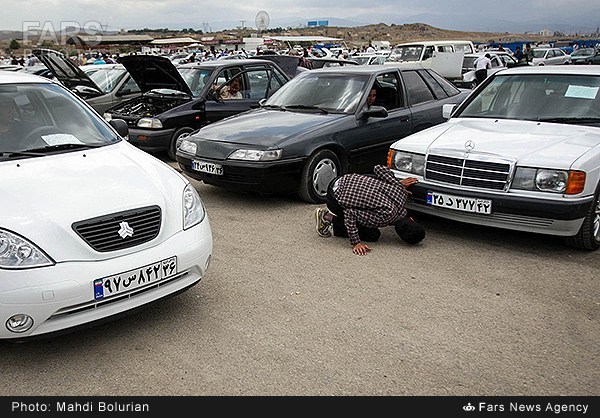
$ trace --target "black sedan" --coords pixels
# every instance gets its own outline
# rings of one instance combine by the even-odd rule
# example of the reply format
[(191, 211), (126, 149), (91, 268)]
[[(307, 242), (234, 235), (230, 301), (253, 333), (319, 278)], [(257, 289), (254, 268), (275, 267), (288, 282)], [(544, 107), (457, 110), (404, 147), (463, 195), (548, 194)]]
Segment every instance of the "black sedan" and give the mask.
[[(418, 131), (443, 122), (442, 105), (462, 102), (470, 90), (460, 90), (433, 71), (417, 67), (367, 66), (345, 66), (325, 68), (303, 72), (287, 83), (259, 107), (204, 127), (182, 141), (176, 155), (177, 161), (186, 174), (205, 183), (236, 190), (266, 194), (279, 193), (297, 193), (305, 201), (312, 203), (324, 203), (327, 185), (335, 177), (349, 172), (368, 173), (377, 164), (385, 164), (390, 145), (397, 140)], [(377, 89), (377, 99), (370, 107), (367, 99), (372, 88)]]

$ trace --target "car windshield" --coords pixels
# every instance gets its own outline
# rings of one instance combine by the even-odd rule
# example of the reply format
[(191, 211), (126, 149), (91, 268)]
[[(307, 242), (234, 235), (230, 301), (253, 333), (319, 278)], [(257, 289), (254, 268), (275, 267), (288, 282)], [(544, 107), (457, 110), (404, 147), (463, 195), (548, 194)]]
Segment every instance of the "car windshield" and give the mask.
[(44, 155), (47, 151), (89, 148), (120, 142), (120, 137), (109, 128), (95, 113), (62, 87), (54, 84), (29, 84), (6, 84), (0, 86), (0, 159), (12, 158), (26, 155), (33, 156)]
[(191, 91), (193, 96), (195, 97), (199, 96), (204, 87), (210, 78), (213, 71), (208, 69), (188, 68), (179, 68), (178, 70)]
[(322, 73), (318, 70), (304, 72), (287, 83), (266, 101), (265, 105), (270, 106), (290, 109), (294, 108), (317, 109), (333, 113), (354, 113), (364, 92), (368, 81), (368, 76), (344, 74)]
[(553, 121), (565, 123), (578, 123), (599, 125), (600, 121), (600, 77), (583, 75), (567, 74), (520, 74), (510, 75), (498, 73), (483, 89), (476, 94), (456, 116), (465, 117), (508, 119), (517, 119), (539, 121)]
[(594, 49), (592, 48), (585, 48), (583, 49), (579, 49), (575, 51), (570, 55), (574, 56), (585, 56), (594, 55)]
[(127, 73), (126, 68), (110, 67), (100, 68), (92, 67), (88, 67), (83, 70), (89, 78), (101, 89), (103, 93), (108, 93), (114, 90), (119, 82)]
[(410, 46), (395, 47), (392, 52), (388, 58), (389, 61), (419, 61), (420, 59), (423, 48), (423, 45), (413, 45)]

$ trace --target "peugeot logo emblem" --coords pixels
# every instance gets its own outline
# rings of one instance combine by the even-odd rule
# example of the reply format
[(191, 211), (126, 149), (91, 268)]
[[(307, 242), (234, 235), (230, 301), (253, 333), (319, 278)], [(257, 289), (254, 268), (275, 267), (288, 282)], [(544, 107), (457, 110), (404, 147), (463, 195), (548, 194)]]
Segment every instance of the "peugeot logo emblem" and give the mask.
[(120, 228), (118, 232), (119, 235), (124, 239), (128, 237), (132, 237), (134, 232), (133, 228), (131, 228), (127, 222), (125, 221), (124, 221), (119, 224)]
[(471, 152), (475, 147), (475, 145), (474, 141), (470, 140), (468, 140), (465, 144), (465, 150), (466, 148), (467, 152)]

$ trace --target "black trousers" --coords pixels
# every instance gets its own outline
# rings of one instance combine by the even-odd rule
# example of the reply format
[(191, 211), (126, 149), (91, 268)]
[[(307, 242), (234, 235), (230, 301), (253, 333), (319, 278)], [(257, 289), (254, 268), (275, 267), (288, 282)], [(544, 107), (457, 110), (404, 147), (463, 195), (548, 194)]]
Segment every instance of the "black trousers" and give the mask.
[(476, 70), (476, 73), (475, 73), (478, 83), (480, 83), (484, 81), (487, 77), (487, 69), (479, 69), (481, 70)]
[[(332, 186), (337, 179), (335, 179), (329, 184), (326, 197), (326, 204), (329, 211), (333, 212), (337, 216), (334, 216), (332, 224), (333, 226), (333, 233), (335, 236), (348, 238), (348, 232), (344, 222), (343, 208), (335, 198)], [(375, 242), (381, 237), (381, 232), (378, 228), (359, 226), (357, 226), (360, 240), (366, 242)]]

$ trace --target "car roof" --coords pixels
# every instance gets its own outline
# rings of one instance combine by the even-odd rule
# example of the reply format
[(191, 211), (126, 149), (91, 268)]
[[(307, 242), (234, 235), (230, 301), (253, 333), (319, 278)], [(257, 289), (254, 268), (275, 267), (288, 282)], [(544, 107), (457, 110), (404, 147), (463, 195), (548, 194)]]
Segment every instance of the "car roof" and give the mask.
[(551, 65), (547, 66), (531, 66), (515, 67), (504, 70), (500, 73), (504, 75), (513, 74), (554, 74), (577, 75), (591, 75), (600, 76), (600, 66), (585, 66), (563, 65)]
[(182, 64), (177, 66), (177, 68), (213, 68), (217, 67), (238, 66), (241, 64), (259, 64), (263, 65), (266, 63), (270, 63), (276, 66), (276, 64), (271, 61), (262, 59), (258, 59), (242, 58), (244, 59), (226, 60), (216, 60), (197, 62)]
[(47, 78), (37, 75), (29, 73), (22, 71), (15, 71), (17, 72), (9, 71), (0, 71), (0, 84), (26, 83), (42, 83), (53, 84), (53, 81)]
[(320, 73), (327, 72), (331, 73), (358, 74), (374, 74), (384, 72), (388, 72), (394, 69), (402, 71), (420, 69), (424, 69), (424, 67), (418, 63), (410, 64), (403, 63), (402, 65), (381, 65), (383, 64), (365, 66), (361, 65), (354, 65), (327, 67), (311, 70), (311, 71)]

